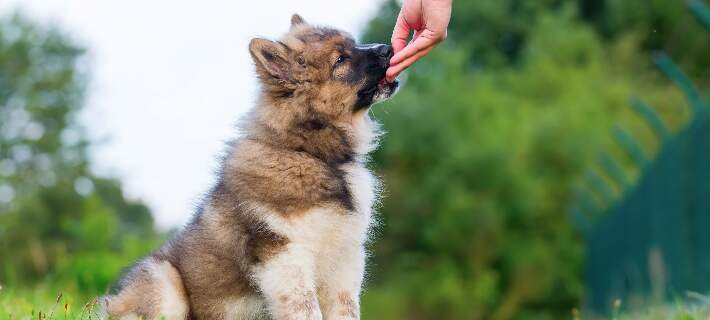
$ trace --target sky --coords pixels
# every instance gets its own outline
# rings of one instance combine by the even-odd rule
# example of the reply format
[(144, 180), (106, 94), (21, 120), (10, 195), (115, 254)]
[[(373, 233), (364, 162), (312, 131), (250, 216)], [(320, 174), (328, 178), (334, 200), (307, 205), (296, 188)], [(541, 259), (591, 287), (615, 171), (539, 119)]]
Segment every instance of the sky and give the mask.
[(235, 136), (234, 123), (254, 104), (257, 87), (253, 67), (248, 51), (248, 42), (254, 37), (276, 38), (288, 29), (291, 15), (296, 12), (312, 23), (334, 26), (358, 35), (383, 0), (332, 1), (326, 0), (255, 1), (183, 0), (0, 0), (0, 15), (19, 10), (40, 23), (57, 26), (89, 50), (86, 59), (90, 80), (86, 106), (79, 118), (94, 142), (91, 153), (96, 174), (121, 178), (128, 198), (143, 200), (152, 208), (158, 227), (165, 229), (182, 225), (190, 218), (200, 197), (211, 186), (218, 163), (217, 158), (224, 149), (224, 142)]

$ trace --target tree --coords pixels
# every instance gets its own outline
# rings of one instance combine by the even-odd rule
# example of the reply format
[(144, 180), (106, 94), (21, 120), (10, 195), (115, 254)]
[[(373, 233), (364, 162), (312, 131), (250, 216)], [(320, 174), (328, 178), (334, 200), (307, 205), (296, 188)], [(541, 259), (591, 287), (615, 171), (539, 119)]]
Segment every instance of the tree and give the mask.
[[(600, 150), (612, 149), (613, 141), (609, 131), (617, 122), (638, 132), (643, 141), (651, 141), (649, 132), (627, 106), (632, 94), (645, 96), (674, 127), (681, 125), (688, 114), (681, 95), (655, 74), (638, 38), (631, 33), (608, 39), (598, 32), (572, 2), (552, 1), (524, 4), (520, 1), (456, 1), (449, 40), (410, 70), (400, 94), (374, 111), (388, 133), (374, 158), (387, 190), (381, 207), (382, 225), (378, 241), (373, 246), (372, 279), (363, 303), (364, 317), (399, 319), (557, 319), (569, 317), (572, 308), (579, 307), (583, 290), (582, 277), (583, 241), (568, 219), (567, 208), (577, 183), (596, 161)], [(397, 11), (396, 5), (389, 1), (375, 19), (365, 37), (367, 41), (384, 41), (391, 30), (386, 24)], [(520, 47), (508, 53), (496, 39), (520, 31)]]
[[(128, 240), (134, 238), (152, 239), (156, 237), (150, 212), (142, 203), (124, 199), (119, 182), (114, 179), (97, 177), (91, 172), (87, 150), (89, 143), (76, 116), (83, 106), (86, 78), (82, 56), (84, 51), (57, 30), (35, 25), (18, 15), (0, 19), (0, 131), (0, 283), (15, 283), (42, 279), (46, 276), (66, 277), (89, 289), (104, 290), (121, 266), (127, 263), (125, 255), (134, 255), (145, 246)], [(82, 261), (93, 257), (101, 263), (90, 267), (78, 268)]]

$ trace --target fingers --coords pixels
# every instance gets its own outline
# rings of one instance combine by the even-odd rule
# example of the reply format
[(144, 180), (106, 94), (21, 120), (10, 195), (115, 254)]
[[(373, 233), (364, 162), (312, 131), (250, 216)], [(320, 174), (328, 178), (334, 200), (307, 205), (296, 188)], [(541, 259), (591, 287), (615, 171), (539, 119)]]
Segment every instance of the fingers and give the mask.
[(395, 65), (391, 65), (386, 72), (386, 77), (387, 81), (392, 82), (402, 71), (410, 66), (419, 59), (424, 56), (428, 54), (435, 47), (430, 46), (425, 49), (421, 51), (399, 63)]
[(421, 34), (422, 32), (422, 30), (416, 30), (414, 33), (412, 38), (409, 43), (411, 43), (415, 41)]
[(393, 50), (396, 53), (402, 50), (407, 45), (407, 41), (409, 37), (412, 28), (409, 26), (401, 11), (395, 25), (391, 39)]
[(438, 39), (431, 38), (428, 34), (427, 29), (420, 33), (412, 42), (403, 49), (395, 54), (390, 60), (390, 65), (394, 65), (398, 64), (403, 61), (430, 47), (434, 46), (438, 41)]

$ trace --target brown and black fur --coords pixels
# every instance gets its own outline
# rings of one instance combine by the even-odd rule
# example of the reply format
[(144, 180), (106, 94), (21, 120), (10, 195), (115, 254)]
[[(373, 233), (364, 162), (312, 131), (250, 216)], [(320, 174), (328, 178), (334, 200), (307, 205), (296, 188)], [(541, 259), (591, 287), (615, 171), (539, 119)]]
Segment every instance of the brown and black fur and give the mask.
[(310, 26), (294, 14), (291, 31), (278, 42), (255, 38), (250, 44), (250, 50), (262, 88), (257, 105), (241, 123), (241, 137), (229, 145), (217, 183), (207, 195), (191, 222), (160, 249), (131, 268), (121, 282), (121, 289), (103, 299), (106, 312), (114, 318), (132, 314), (149, 318), (160, 316), (155, 296), (158, 289), (150, 266), (157, 262), (174, 268), (175, 279), (168, 277), (188, 303), (190, 319), (224, 319), (224, 301), (247, 296), (259, 296), (259, 288), (251, 276), (253, 268), (281, 250), (291, 240), (269, 229), (253, 206), (266, 207), (285, 216), (297, 217), (313, 207), (325, 203), (342, 209), (343, 215), (354, 210), (351, 192), (341, 167), (345, 163), (364, 161), (353, 127), (353, 116), (364, 111), (385, 92), (389, 97), (397, 85), (382, 82), (391, 52), (389, 46), (358, 46), (348, 34), (334, 29)]

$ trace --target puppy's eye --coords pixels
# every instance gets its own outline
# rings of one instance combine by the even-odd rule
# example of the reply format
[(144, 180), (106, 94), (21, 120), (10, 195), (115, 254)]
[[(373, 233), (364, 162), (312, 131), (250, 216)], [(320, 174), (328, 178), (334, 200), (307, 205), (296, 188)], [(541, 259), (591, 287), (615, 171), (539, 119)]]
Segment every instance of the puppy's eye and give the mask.
[(347, 56), (344, 55), (340, 55), (337, 59), (335, 63), (335, 65), (338, 65), (343, 63), (347, 60)]

